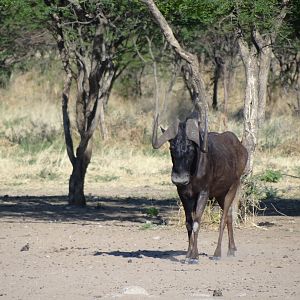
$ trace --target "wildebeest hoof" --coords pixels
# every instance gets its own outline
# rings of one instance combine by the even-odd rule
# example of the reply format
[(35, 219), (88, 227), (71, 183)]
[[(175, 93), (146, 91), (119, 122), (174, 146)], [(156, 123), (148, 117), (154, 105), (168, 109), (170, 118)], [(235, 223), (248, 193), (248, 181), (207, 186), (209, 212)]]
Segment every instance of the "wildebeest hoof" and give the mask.
[(235, 257), (235, 251), (228, 251), (227, 256), (228, 257)]
[(212, 256), (208, 258), (211, 260), (217, 261), (221, 259), (221, 256)]
[(199, 259), (193, 258), (186, 258), (185, 261), (186, 264), (198, 264), (199, 263)]

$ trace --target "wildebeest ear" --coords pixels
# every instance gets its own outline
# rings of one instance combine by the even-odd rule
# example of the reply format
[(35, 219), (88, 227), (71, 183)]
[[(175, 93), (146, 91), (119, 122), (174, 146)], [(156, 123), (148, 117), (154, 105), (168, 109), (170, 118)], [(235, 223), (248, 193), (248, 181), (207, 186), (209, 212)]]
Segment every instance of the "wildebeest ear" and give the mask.
[(186, 132), (188, 139), (196, 143), (198, 147), (200, 147), (200, 143), (199, 130), (198, 120), (196, 119), (188, 119), (186, 122)]
[(163, 134), (166, 130), (162, 127), (160, 127), (160, 128)]

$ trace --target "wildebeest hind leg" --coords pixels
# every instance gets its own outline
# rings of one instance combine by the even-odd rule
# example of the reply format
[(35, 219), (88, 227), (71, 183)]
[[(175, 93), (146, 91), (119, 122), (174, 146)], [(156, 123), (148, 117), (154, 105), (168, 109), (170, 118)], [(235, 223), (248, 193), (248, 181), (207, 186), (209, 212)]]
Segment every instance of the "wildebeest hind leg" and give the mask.
[(228, 249), (227, 256), (235, 256), (235, 251), (237, 251), (237, 249), (235, 245), (233, 233), (233, 224), (232, 211), (232, 207), (230, 207), (227, 216), (227, 222), (228, 236), (228, 240), (229, 244), (228, 245)]
[(229, 241), (229, 247), (228, 254), (232, 254), (232, 251), (234, 254), (235, 248), (236, 250), (233, 237), (232, 220), (232, 210), (230, 210), (232, 202), (235, 196), (237, 189), (239, 185), (239, 181), (236, 181), (230, 188), (224, 199), (224, 203), (221, 203), (218, 201), (220, 205), (223, 209), (223, 212), (222, 217), (220, 222), (219, 233), (218, 243), (215, 251), (213, 257), (213, 259), (220, 259), (221, 255), (221, 247), (223, 234), (226, 223), (228, 227)]

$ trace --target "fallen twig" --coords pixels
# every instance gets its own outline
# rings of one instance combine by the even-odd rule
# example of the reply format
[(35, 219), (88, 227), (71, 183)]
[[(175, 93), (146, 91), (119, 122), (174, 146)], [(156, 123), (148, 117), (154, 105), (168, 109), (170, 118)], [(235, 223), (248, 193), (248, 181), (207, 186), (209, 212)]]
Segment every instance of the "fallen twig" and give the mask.
[(252, 224), (253, 226), (262, 230), (269, 230), (267, 228), (260, 226), (259, 226), (256, 224), (252, 222)]
[(289, 216), (285, 214), (276, 209), (276, 207), (271, 203), (270, 203), (276, 212), (283, 216), (287, 216), (287, 217)]
[(300, 177), (299, 176), (289, 175), (291, 174), (282, 173), (282, 175), (289, 177), (300, 179)]

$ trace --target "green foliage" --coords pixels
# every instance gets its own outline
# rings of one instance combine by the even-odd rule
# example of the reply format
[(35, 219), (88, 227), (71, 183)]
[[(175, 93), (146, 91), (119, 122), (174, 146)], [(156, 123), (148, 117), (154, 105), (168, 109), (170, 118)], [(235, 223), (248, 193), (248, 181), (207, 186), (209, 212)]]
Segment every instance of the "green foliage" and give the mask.
[(241, 210), (241, 217), (244, 221), (249, 215), (256, 215), (257, 211), (262, 210), (261, 205), (261, 201), (265, 200), (269, 200), (278, 197), (278, 190), (272, 186), (265, 184), (268, 183), (277, 183), (282, 177), (282, 173), (278, 170), (273, 170), (267, 169), (263, 174), (247, 177), (242, 180), (242, 188), (241, 207), (240, 212)]
[(264, 194), (265, 192), (265, 195), (264, 200), (268, 200), (273, 199), (277, 197), (278, 197), (278, 189), (277, 189), (273, 187), (265, 187)]
[(247, 198), (251, 198), (251, 201), (255, 203), (260, 202), (258, 201), (264, 198), (264, 187), (260, 182), (260, 181), (257, 176), (252, 176), (248, 178), (246, 178), (244, 179), (243, 184), (243, 192), (245, 197)]
[[(95, 44), (93, 43), (100, 18), (96, 15), (104, 15), (106, 22), (102, 22), (103, 32), (103, 36), (106, 46), (114, 46), (115, 50), (109, 53), (114, 63), (121, 67), (125, 65), (132, 57), (133, 45), (130, 39), (142, 33), (143, 30), (140, 5), (133, 1), (124, 0), (114, 1), (103, 0), (101, 1), (83, 1), (79, 3), (82, 10), (76, 10), (74, 5), (63, 2), (56, 4), (51, 1), (49, 14), (55, 13), (59, 14), (64, 24), (63, 29), (64, 38), (67, 43), (72, 45), (69, 50), (79, 53), (83, 56), (90, 55)], [(99, 49), (98, 57), (101, 61), (101, 51), (105, 49)], [(129, 51), (132, 55), (127, 55)]]
[(151, 217), (157, 217), (159, 213), (159, 210), (155, 207), (150, 207), (146, 209), (146, 214)]
[(43, 0), (39, 0), (35, 1), (31, 0), (2, 0), (0, 4), (0, 61), (8, 54), (13, 54), (17, 50), (28, 51), (28, 49), (20, 49), (20, 40), (15, 39), (21, 39), (29, 33), (40, 29), (45, 28), (45, 23), (47, 19), (47, 8), (45, 5)]
[(152, 230), (157, 228), (157, 225), (152, 223), (151, 221), (147, 221), (139, 228), (142, 230)]
[(259, 209), (260, 211), (260, 201), (264, 199), (265, 199), (265, 188), (261, 183), (257, 176), (251, 176), (243, 178), (242, 183), (241, 205), (240, 210), (240, 216), (243, 221), (246, 221), (247, 216), (254, 216)]
[(280, 170), (275, 170), (267, 169), (264, 173), (259, 176), (259, 179), (262, 181), (267, 182), (271, 182), (275, 183), (279, 182), (282, 177), (282, 174)]
[[(195, 51), (210, 51), (211, 44), (216, 43), (218, 39), (223, 39), (227, 35), (231, 36), (235, 34), (238, 28), (242, 30), (244, 38), (250, 41), (253, 29), (257, 30), (263, 35), (274, 30), (274, 22), (281, 8), (281, 1), (273, 0), (178, 0), (170, 1), (159, 1), (158, 5), (163, 14), (172, 25), (179, 39)], [(216, 45), (218, 51), (222, 51), (219, 45)], [(298, 6), (293, 1), (293, 7)]]
[(24, 59), (28, 59), (29, 56), (34, 54), (35, 50), (46, 44), (42, 37), (41, 32), (45, 30), (45, 25), (47, 22), (47, 8), (45, 5), (43, 0), (1, 0), (0, 3), (0, 86), (5, 87), (11, 74), (11, 69), (16, 62), (19, 62)]

